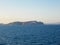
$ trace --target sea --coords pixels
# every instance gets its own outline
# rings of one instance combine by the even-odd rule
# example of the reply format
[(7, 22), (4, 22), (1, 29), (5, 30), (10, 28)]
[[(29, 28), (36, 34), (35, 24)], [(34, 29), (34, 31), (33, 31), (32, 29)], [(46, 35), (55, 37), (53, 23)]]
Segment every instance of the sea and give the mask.
[(6, 25), (2, 26), (4, 25), (0, 25), (0, 45), (60, 45), (60, 25), (48, 24), (44, 24), (46, 25), (30, 25), (26, 26), (28, 25), (23, 26), (22, 24), (22, 26), (18, 25), (9, 25), (11, 26)]

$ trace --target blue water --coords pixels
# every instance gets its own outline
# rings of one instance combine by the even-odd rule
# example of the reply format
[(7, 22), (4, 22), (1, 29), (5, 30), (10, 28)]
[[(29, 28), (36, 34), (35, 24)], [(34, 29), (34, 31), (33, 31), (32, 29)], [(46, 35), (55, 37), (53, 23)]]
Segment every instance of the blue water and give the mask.
[(0, 45), (60, 45), (60, 25), (33, 25), (31, 26), (0, 26)]

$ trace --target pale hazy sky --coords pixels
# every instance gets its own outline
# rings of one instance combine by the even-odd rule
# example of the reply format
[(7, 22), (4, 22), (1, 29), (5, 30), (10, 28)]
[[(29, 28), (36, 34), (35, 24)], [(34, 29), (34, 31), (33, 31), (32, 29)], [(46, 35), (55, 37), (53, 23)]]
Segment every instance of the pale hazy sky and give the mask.
[(41, 21), (45, 23), (60, 23), (60, 0), (0, 0), (0, 23), (4, 22), (2, 23), (4, 23), (16, 21), (25, 21), (34, 20)]

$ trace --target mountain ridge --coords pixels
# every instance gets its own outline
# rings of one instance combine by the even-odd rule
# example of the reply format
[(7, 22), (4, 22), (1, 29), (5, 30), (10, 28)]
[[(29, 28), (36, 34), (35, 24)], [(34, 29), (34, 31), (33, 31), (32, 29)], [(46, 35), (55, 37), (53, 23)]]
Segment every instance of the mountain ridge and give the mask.
[(39, 24), (40, 25), (45, 24), (43, 22), (33, 21), (28, 21), (24, 22), (16, 21), (14, 22), (8, 23), (8, 25), (35, 25)]

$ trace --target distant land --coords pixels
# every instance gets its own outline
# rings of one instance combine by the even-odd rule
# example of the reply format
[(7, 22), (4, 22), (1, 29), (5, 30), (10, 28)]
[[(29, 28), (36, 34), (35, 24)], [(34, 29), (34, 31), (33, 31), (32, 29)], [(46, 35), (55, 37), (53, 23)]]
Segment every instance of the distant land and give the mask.
[(28, 21), (24, 22), (16, 21), (15, 22), (11, 22), (7, 24), (0, 23), (0, 25), (40, 25), (45, 24), (43, 22), (33, 21)]

